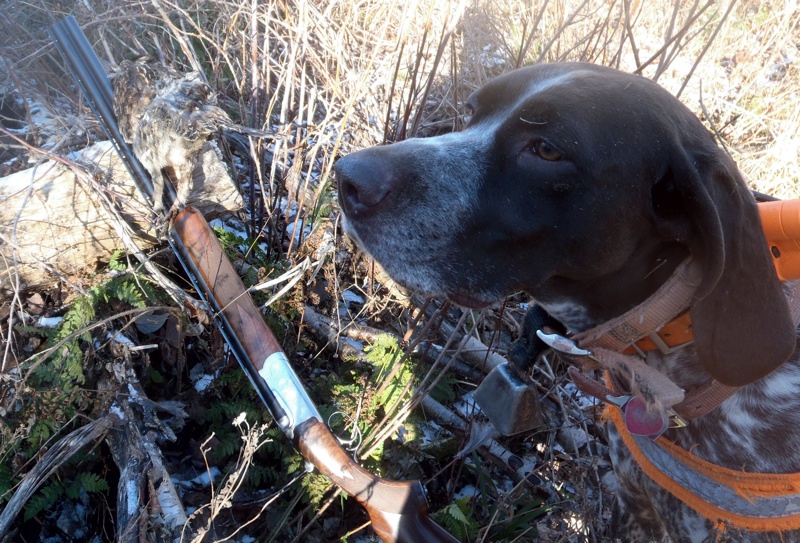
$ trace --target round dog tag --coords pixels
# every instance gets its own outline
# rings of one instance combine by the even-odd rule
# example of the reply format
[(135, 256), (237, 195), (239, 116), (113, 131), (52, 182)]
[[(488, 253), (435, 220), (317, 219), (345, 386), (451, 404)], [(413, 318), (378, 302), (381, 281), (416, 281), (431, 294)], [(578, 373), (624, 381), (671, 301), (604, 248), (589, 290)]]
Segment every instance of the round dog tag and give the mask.
[(648, 412), (646, 403), (639, 397), (632, 397), (622, 408), (625, 423), (627, 428), (631, 434), (648, 437), (651, 439), (655, 439), (661, 435), (669, 427), (669, 420), (665, 412), (662, 416)]

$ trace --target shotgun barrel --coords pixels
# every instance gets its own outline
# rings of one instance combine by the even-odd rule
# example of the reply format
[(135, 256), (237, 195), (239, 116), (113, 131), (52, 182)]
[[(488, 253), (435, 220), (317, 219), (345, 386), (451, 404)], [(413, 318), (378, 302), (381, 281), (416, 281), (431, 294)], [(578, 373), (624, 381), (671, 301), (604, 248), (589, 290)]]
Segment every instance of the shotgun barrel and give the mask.
[[(122, 159), (137, 188), (145, 197), (146, 202), (153, 199), (153, 186), (146, 170), (134, 156), (132, 150), (119, 131), (113, 108), (113, 90), (105, 70), (74, 17), (70, 15), (52, 26), (49, 30), (52, 40), (65, 62), (67, 68), (79, 86), (90, 108), (97, 117), (103, 130)], [(174, 189), (170, 185), (168, 189), (170, 198), (175, 198)]]

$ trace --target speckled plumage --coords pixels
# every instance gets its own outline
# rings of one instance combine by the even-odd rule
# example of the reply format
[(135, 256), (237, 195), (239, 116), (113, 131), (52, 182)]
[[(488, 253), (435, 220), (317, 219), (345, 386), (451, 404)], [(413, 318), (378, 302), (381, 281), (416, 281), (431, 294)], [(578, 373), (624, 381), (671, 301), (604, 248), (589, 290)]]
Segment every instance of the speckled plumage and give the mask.
[(135, 155), (149, 172), (153, 183), (154, 210), (163, 210), (163, 192), (167, 176), (174, 182), (177, 196), (171, 212), (186, 204), (193, 187), (193, 171), (205, 142), (221, 128), (260, 137), (274, 137), (274, 135), (240, 126), (234, 123), (225, 111), (217, 106), (215, 93), (198, 72), (182, 73), (147, 58), (134, 61), (122, 61), (119, 72), (113, 80), (114, 96), (114, 108), (121, 134), (126, 141), (131, 144)]

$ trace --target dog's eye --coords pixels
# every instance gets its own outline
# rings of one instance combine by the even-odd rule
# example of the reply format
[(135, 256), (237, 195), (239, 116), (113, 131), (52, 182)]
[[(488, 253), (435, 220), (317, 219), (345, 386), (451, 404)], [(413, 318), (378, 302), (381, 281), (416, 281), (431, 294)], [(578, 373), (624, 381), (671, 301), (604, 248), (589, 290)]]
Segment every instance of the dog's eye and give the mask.
[(534, 153), (544, 160), (551, 161), (556, 161), (562, 159), (561, 153), (554, 146), (543, 140), (537, 140), (530, 146)]

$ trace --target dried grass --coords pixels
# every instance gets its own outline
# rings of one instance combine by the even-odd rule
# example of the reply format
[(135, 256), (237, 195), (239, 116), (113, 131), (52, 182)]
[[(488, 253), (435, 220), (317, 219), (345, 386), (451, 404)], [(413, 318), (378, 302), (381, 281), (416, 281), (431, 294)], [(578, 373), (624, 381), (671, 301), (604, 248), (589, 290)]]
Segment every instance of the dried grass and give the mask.
[[(7, 0), (0, 18), (0, 91), (24, 97), (24, 119), (31, 144), (62, 151), (101, 137), (98, 127), (74, 89), (44, 31), (68, 12), (76, 16), (111, 72), (121, 59), (145, 52), (183, 69), (202, 69), (228, 109), (236, 112), (244, 125), (274, 127), (294, 137), (270, 149), (254, 148), (254, 182), (249, 201), (253, 212), (263, 206), (263, 221), (252, 220), (251, 232), (282, 232), (288, 222), (312, 224), (331, 199), (331, 168), (336, 157), (359, 148), (417, 134), (424, 135), (459, 129), (466, 96), (493, 76), (530, 62), (577, 60), (606, 64), (653, 78), (674, 93), (715, 130), (755, 189), (783, 197), (798, 197), (800, 174), (800, 78), (797, 66), (800, 14), (796, 1), (731, 2), (616, 0), (472, 0), (365, 0), (358, 2), (315, 0), (253, 0), (243, 3), (158, 0), (139, 2), (84, 1), (55, 5), (42, 1)], [(553, 488), (571, 484), (577, 501), (556, 504), (538, 528), (543, 541), (604, 541), (609, 497), (601, 492), (602, 443), (593, 424), (586, 426), (588, 413), (575, 406), (556, 370), (539, 366), (536, 375), (544, 391), (559, 407), (562, 425), (584, 428), (594, 442), (590, 450), (554, 452), (557, 431), (535, 437), (545, 449), (530, 451), (540, 459), (539, 476)], [(385, 289), (374, 294), (369, 286), (366, 291), (371, 297), (354, 318), (405, 331), (420, 312)], [(520, 311), (511, 303), (502, 320), (494, 311), (474, 318), (469, 333), (500, 348), (516, 333)], [(379, 447), (402, 421), (420, 395), (410, 395), (368, 435), (369, 447)], [(355, 264), (343, 271), (332, 264), (330, 274), (337, 280), (372, 285), (371, 276)], [(287, 260), (305, 252), (302, 238), (279, 245)], [(51, 120), (43, 125), (37, 118), (36, 109), (47, 111)], [(515, 502), (530, 496), (515, 489)], [(299, 212), (283, 214), (294, 202)], [(352, 283), (339, 283), (337, 296)], [(4, 340), (15, 335), (7, 328)]]

